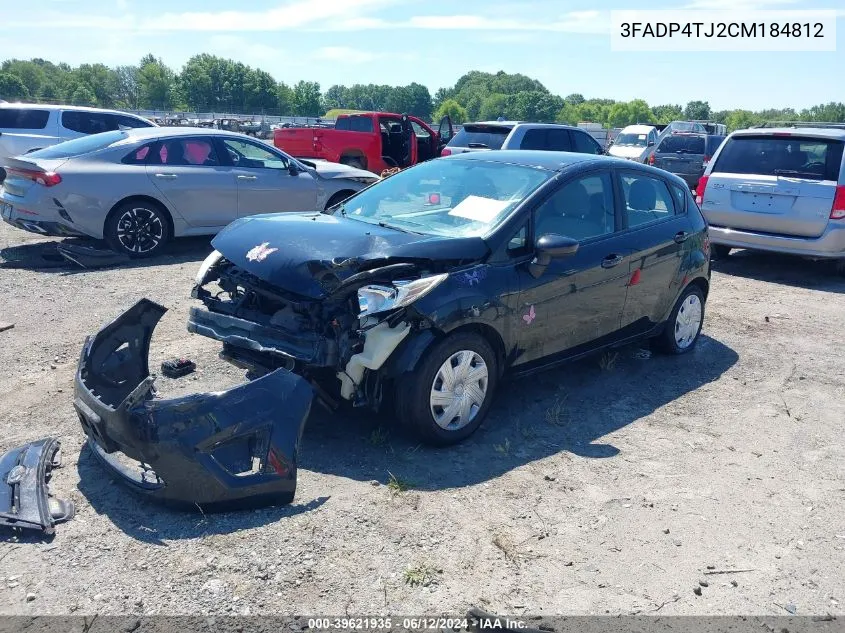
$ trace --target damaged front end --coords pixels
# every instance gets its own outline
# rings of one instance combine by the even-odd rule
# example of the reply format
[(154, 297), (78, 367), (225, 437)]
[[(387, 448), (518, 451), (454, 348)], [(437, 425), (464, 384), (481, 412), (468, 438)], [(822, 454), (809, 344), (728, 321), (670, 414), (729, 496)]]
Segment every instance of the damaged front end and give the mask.
[(222, 392), (196, 394), (173, 399), (159, 399), (147, 363), (152, 332), (167, 309), (144, 298), (97, 334), (85, 340), (75, 380), (75, 407), (93, 453), (114, 476), (137, 492), (170, 505), (212, 511), (291, 503), (296, 489), (298, 444), (312, 404), (313, 390), (304, 379), (281, 367), (251, 381)]

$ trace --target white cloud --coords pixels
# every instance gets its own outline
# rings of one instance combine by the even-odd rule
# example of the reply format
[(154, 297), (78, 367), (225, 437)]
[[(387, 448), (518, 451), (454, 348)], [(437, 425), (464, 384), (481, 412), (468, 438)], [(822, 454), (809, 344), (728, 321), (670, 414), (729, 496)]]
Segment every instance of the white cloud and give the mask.
[(352, 64), (359, 64), (371, 62), (379, 57), (372, 53), (363, 50), (339, 46), (337, 47), (327, 47), (321, 48), (313, 53), (312, 58), (316, 60)]
[(236, 56), (238, 60), (248, 65), (258, 66), (271, 62), (276, 62), (284, 58), (285, 50), (266, 44), (251, 42), (248, 38), (232, 35), (214, 35), (207, 40), (207, 52), (214, 54), (223, 54), (231, 56)]

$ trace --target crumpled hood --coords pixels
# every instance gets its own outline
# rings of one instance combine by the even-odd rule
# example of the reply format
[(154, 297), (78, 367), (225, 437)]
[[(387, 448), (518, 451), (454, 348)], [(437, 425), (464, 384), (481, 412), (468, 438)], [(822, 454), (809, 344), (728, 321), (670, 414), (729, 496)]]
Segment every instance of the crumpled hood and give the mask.
[(374, 173), (339, 163), (334, 163), (327, 161), (317, 161), (309, 160), (304, 162), (308, 166), (312, 166), (319, 176), (327, 179), (340, 178), (380, 178)]
[(337, 215), (309, 212), (268, 214), (242, 218), (229, 225), (213, 239), (212, 244), (229, 261), (264, 281), (287, 291), (316, 299), (324, 297), (346, 279), (364, 270), (398, 263), (418, 261), (441, 262), (477, 261), (487, 255), (489, 250), (483, 239), (476, 237), (459, 238), (411, 234)]

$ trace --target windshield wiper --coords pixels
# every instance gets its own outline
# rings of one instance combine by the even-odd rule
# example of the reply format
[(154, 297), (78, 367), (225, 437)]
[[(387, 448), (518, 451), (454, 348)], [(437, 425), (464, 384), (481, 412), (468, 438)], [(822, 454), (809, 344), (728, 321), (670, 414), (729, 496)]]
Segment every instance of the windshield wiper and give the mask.
[(790, 175), (798, 177), (805, 176), (812, 178), (820, 178), (820, 175), (812, 172), (805, 172), (796, 170), (776, 169), (772, 171), (776, 175)]
[(482, 143), (472, 142), (467, 145), (470, 148), (489, 149), (489, 145)]

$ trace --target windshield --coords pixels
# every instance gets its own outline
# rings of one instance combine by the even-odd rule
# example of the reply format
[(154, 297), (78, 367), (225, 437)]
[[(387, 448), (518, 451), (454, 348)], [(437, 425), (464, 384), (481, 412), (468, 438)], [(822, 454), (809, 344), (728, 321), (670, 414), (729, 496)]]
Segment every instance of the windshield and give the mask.
[(782, 137), (762, 136), (737, 136), (728, 141), (722, 151), (712, 172), (793, 177), (815, 180), (838, 180), (843, 154), (843, 142), (836, 140), (792, 136)]
[(454, 137), (448, 144), (449, 146), (485, 149), (501, 149), (502, 145), (512, 129), (511, 127), (499, 126), (465, 125)]
[(351, 218), (404, 231), (429, 235), (464, 237), (485, 236), (495, 229), (526, 197), (553, 176), (555, 172), (534, 167), (465, 159), (438, 159), (423, 163), (398, 173), (363, 191), (346, 202), (337, 211)]
[(55, 145), (44, 149), (38, 150), (27, 155), (29, 157), (47, 159), (53, 159), (68, 158), (85, 154), (111, 146), (129, 137), (125, 131), (111, 131), (82, 137)]
[(615, 145), (624, 146), (628, 146), (647, 147), (647, 134), (627, 133), (621, 133), (616, 140)]
[(685, 136), (680, 135), (666, 137), (660, 144), (656, 153), (674, 153), (705, 154), (705, 141), (704, 137), (698, 136)]

